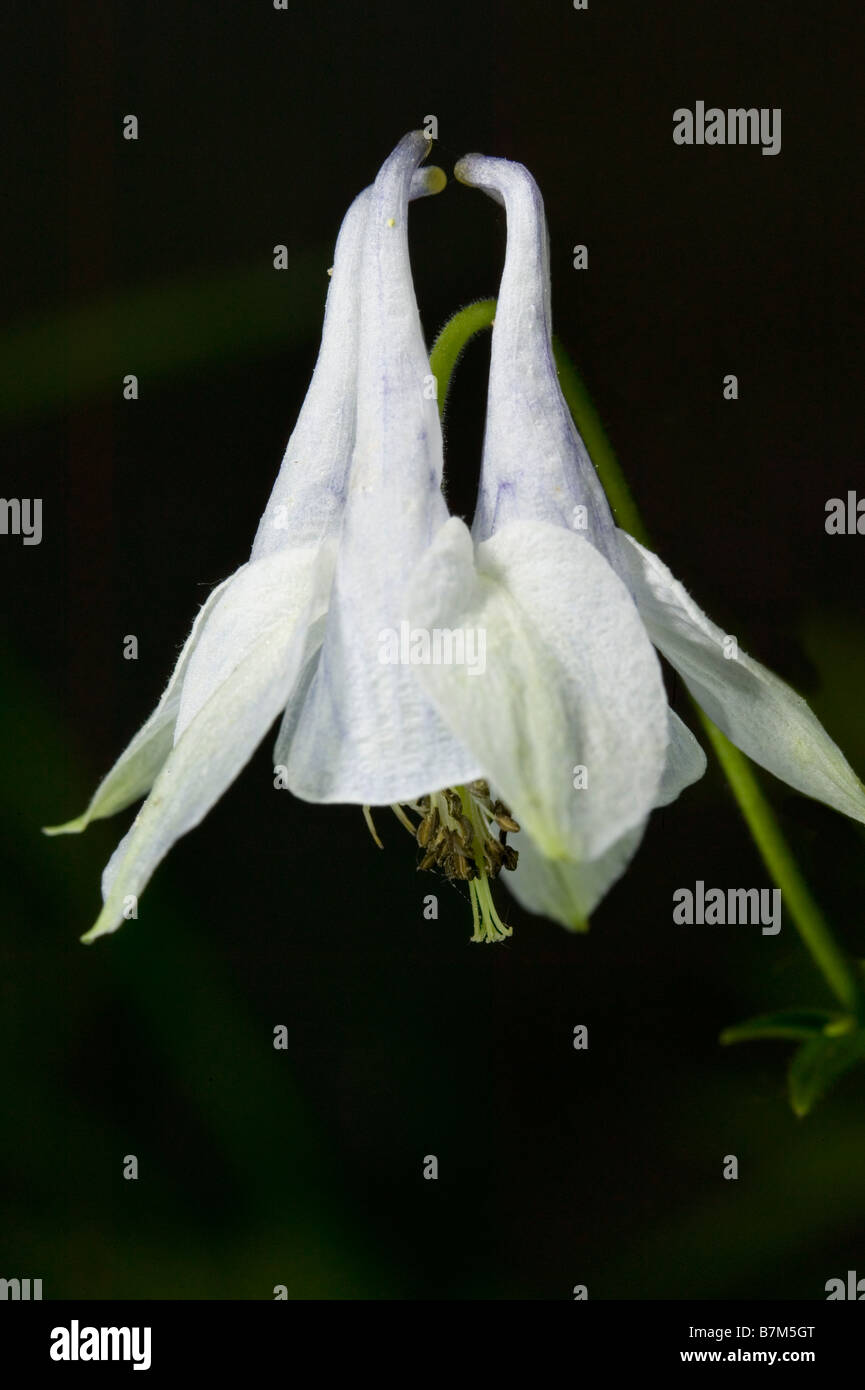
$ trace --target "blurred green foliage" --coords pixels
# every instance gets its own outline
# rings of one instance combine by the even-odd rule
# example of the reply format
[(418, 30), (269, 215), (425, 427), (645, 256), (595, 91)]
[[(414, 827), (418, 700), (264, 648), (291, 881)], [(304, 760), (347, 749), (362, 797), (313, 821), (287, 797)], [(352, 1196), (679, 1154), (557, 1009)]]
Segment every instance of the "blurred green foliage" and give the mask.
[(291, 255), (285, 270), (275, 271), (272, 265), (244, 266), (230, 272), (203, 273), (144, 287), (17, 326), (0, 336), (0, 424), (31, 420), (75, 404), (109, 390), (120, 391), (117, 363), (151, 384), (167, 377), (179, 377), (200, 365), (244, 359), (278, 343), (284, 347), (304, 342), (321, 320), (328, 250), (324, 248)]

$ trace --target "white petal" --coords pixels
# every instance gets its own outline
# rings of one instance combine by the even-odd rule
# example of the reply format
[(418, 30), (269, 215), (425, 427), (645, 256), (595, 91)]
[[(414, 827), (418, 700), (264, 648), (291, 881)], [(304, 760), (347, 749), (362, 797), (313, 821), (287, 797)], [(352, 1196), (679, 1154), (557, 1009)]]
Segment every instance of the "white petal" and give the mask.
[[(535, 522), (512, 523), (473, 551), (469, 533), (459, 520), (451, 519), (420, 563), (410, 589), (411, 622), (424, 627), (485, 632), (486, 662), (483, 674), (472, 674), (468, 664), (418, 665), (414, 670), (456, 736), (470, 748), (519, 821), (544, 855), (579, 860), (597, 858), (646, 817), (658, 793), (668, 742), (667, 706), (659, 665), (629, 593), (602, 556), (585, 539), (558, 526)], [(582, 764), (588, 771), (588, 787), (575, 790), (574, 768)]]
[[(536, 847), (530, 836), (521, 832), (512, 842), (520, 852), (516, 871), (503, 873), (500, 880), (526, 910), (545, 916), (572, 930), (586, 930), (593, 912), (628, 867), (641, 842), (648, 822), (647, 818), (620, 838), (600, 857), (580, 862), (546, 858)], [(654, 808), (666, 806), (705, 772), (706, 755), (687, 727), (670, 708), (668, 712), (670, 738), (664, 770)]]
[(407, 200), (413, 172), (429, 146), (422, 133), (406, 136), (382, 167), (371, 194), (362, 275), (357, 434), (330, 613), (321, 657), (299, 717), (289, 710), (277, 745), (276, 760), (287, 765), (289, 787), (309, 801), (382, 804), (407, 799), (481, 775), (474, 759), (450, 736), (407, 665), (382, 663), (382, 633), (397, 631), (406, 614), (401, 598), (412, 568), (448, 515), (441, 489), (443, 458), (438, 411), (412, 283), (407, 234)]
[(520, 851), (516, 871), (503, 873), (500, 878), (524, 909), (549, 918), (572, 930), (587, 930), (590, 916), (605, 895), (624, 873), (641, 842), (647, 822), (644, 820), (620, 838), (600, 857), (580, 863), (563, 860), (550, 860), (541, 853), (530, 838), (522, 833), (514, 839), (514, 847)]
[(666, 763), (655, 804), (656, 809), (665, 806), (677, 799), (681, 792), (701, 778), (705, 773), (707, 762), (705, 753), (691, 731), (679, 718), (672, 709), (668, 708), (669, 738)]
[(200, 710), (263, 641), (286, 645), (293, 638), (295, 629), (304, 629), (317, 622), (326, 611), (336, 552), (336, 541), (329, 541), (318, 547), (293, 548), (277, 551), (257, 561), (251, 561), (240, 570), (214, 606), (200, 634), (183, 682), (174, 740), (176, 744)]
[(584, 536), (604, 553), (615, 568), (618, 564), (612, 516), (603, 489), (563, 397), (552, 353), (548, 241), (541, 195), (531, 174), (521, 164), (474, 154), (461, 159), (455, 170), (458, 180), (482, 189), (505, 206), (507, 217), (507, 251), (493, 325), (486, 428), (478, 502), (473, 525), (474, 540), (481, 541), (512, 520), (539, 520), (574, 527), (576, 506), (586, 508)]
[(865, 790), (841, 752), (804, 701), (787, 684), (741, 650), (733, 660), (724, 657), (724, 634), (698, 607), (660, 559), (620, 531), (622, 551), (630, 566), (634, 596), (653, 642), (679, 672), (696, 700), (726, 736), (753, 760), (795, 788), (860, 821), (865, 821)]
[(156, 708), (98, 787), (84, 813), (78, 818), (60, 826), (45, 828), (45, 834), (76, 833), (84, 830), (91, 821), (113, 815), (131, 804), (149, 791), (172, 746), (182, 684), (191, 656), (206, 623), (223, 593), (241, 572), (242, 568), (215, 588), (199, 611), (167, 685)]
[[(336, 534), (341, 523), (349, 469), (355, 441), (360, 293), (363, 248), (372, 191), (367, 188), (356, 198), (345, 217), (338, 238), (328, 292), (320, 350), (308, 391), (289, 442), (272, 492), (259, 525), (251, 556), (255, 560), (287, 545), (308, 545)], [(411, 184), (410, 198), (419, 198), (439, 191), (447, 181), (443, 171), (433, 166), (417, 172)]]
[[(117, 847), (103, 875), (103, 909), (93, 928), (82, 940), (90, 941), (121, 926), (126, 896), (139, 897), (158, 864), (181, 836), (198, 824), (249, 759), (265, 733), (285, 705), (309, 657), (310, 636), (326, 602), (332, 563), (331, 548), (323, 547), (269, 557), (244, 572), (258, 571), (258, 580), (269, 567), (271, 580), (280, 566), (292, 583), (292, 602), (286, 604), (283, 621), (260, 625), (254, 636), (244, 629), (237, 637), (244, 642), (240, 660), (221, 669), (221, 679), (184, 728), (130, 830)], [(222, 636), (233, 630), (229, 612), (212, 616)], [(305, 611), (298, 616), (295, 594), (303, 588), (307, 598)], [(242, 616), (246, 592), (239, 583), (235, 597)], [(221, 603), (230, 610), (231, 589)], [(271, 595), (259, 582), (260, 592)]]
[[(529, 836), (521, 832), (512, 842), (519, 851), (517, 870), (502, 874), (500, 879), (526, 910), (546, 916), (573, 930), (586, 930), (591, 914), (628, 867), (641, 842), (648, 821), (644, 820), (618, 840), (599, 858), (578, 862), (548, 859), (538, 850)], [(672, 710), (668, 709), (670, 739), (664, 770), (654, 808), (666, 806), (705, 772), (706, 756), (690, 731)]]

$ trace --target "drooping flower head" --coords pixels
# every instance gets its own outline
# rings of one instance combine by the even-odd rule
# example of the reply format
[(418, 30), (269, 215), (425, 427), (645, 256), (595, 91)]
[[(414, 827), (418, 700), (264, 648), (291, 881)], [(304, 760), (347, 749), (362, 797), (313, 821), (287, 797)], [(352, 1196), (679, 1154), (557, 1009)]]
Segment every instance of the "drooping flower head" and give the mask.
[[(459, 179), (484, 190), (506, 209), (509, 237), (492, 342), (487, 416), (478, 503), (472, 528), (449, 514), (442, 492), (442, 435), (410, 269), (407, 229), (409, 201), (443, 187), (442, 171), (419, 168), (430, 146), (422, 132), (406, 135), (348, 212), (338, 239), (319, 360), (247, 563), (213, 593), (199, 613), (160, 704), (98, 789), (84, 815), (50, 833), (78, 830), (150, 793), (103, 874), (103, 910), (85, 941), (115, 929), (175, 840), (201, 821), (281, 715), (274, 758), (287, 786), (303, 800), (361, 805), (374, 832), (370, 807), (390, 805), (417, 842), (420, 869), (435, 868), (468, 887), (476, 941), (497, 941), (511, 933), (492, 900), (491, 883), (503, 871), (519, 902), (570, 927), (580, 927), (635, 854), (651, 814), (703, 774), (706, 759), (692, 734), (668, 706), (657, 651), (668, 659), (715, 722), (750, 756), (800, 790), (865, 821), (865, 792), (841, 753), (798, 695), (742, 652), (731, 662), (719, 629), (701, 612), (658, 558), (616, 528), (600, 483), (559, 389), (551, 341), (549, 259), (542, 201), (530, 173), (518, 163), (471, 154), (456, 167)], [(411, 633), (409, 654), (383, 660), (382, 636)], [(483, 665), (455, 659), (470, 634), (483, 636)]]

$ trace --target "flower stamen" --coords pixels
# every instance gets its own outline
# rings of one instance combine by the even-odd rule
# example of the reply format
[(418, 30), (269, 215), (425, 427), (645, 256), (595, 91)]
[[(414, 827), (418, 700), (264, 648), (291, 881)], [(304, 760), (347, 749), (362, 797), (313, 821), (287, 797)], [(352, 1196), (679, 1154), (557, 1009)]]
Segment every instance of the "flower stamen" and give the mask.
[[(473, 942), (491, 942), (503, 940), (512, 934), (512, 929), (501, 921), (494, 904), (490, 884), (503, 869), (514, 870), (518, 864), (518, 851), (507, 843), (507, 834), (519, 832), (519, 825), (501, 800), (492, 801), (487, 782), (479, 780), (464, 786), (443, 789), (407, 803), (393, 804), (391, 808), (398, 820), (416, 839), (420, 852), (418, 867), (422, 871), (439, 870), (451, 881), (468, 883), (473, 920)], [(376, 844), (381, 844), (373, 824), (370, 808), (366, 805), (362, 811)], [(406, 812), (414, 814), (418, 819), (414, 825)]]
[(373, 820), (370, 806), (364, 805), (362, 809), (365, 821), (372, 837), (375, 843), (380, 849), (384, 848), (383, 844), (378, 835)]

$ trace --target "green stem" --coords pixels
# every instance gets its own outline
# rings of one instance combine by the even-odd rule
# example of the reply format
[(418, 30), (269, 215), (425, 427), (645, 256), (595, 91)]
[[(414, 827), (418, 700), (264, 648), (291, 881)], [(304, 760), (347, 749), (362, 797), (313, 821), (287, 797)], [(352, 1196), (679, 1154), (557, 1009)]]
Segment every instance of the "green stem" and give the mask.
[[(799, 870), (793, 854), (747, 760), (693, 700), (699, 716), (763, 860), (806, 947), (841, 1004), (865, 1022), (865, 993), (855, 968), (835, 940), (827, 922)], [(566, 350), (555, 340), (554, 351), (560, 387), (621, 528), (649, 547), (650, 539), (611, 444), (585, 386)], [(470, 305), (453, 316), (439, 334), (431, 353), (431, 370), (438, 383), (439, 411), (443, 415), (451, 378), (462, 351), (472, 337), (493, 324), (496, 300), (485, 300)]]
[(600, 478), (618, 525), (642, 544), (649, 547), (649, 536), (622, 470), (587, 390), (567, 352), (558, 340), (554, 338), (553, 347), (560, 387), (593, 464)]
[(436, 339), (430, 354), (431, 372), (438, 384), (438, 400), (439, 416), (443, 417), (448, 393), (453, 373), (463, 351), (472, 337), (493, 325), (496, 303), (496, 299), (487, 299), (470, 304), (455, 314), (444, 326)]
[(763, 859), (776, 885), (781, 889), (786, 910), (792, 918), (802, 940), (840, 1002), (865, 1022), (865, 1001), (854, 967), (837, 944), (823, 914), (802, 875), (749, 762), (743, 753), (733, 745), (696, 703), (692, 701)]

